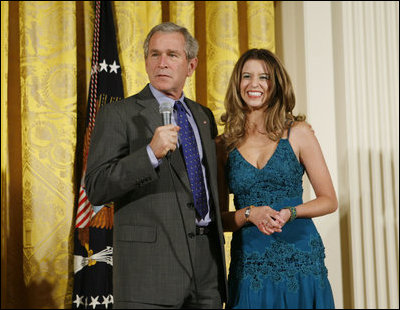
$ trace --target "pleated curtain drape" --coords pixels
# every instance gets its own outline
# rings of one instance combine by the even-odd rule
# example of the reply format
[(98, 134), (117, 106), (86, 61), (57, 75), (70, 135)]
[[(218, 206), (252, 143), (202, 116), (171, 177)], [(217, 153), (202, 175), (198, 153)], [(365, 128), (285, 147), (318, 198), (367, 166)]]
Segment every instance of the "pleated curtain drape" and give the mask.
[[(94, 1), (17, 1), (13, 2), (1, 1), (1, 166), (2, 172), (1, 203), (1, 284), (1, 308), (70, 308), (73, 276), (73, 225), (80, 179), (83, 138), (90, 70), (93, 35)], [(145, 70), (142, 44), (146, 35), (153, 26), (163, 21), (172, 21), (184, 26), (200, 41), (199, 66), (194, 75), (188, 80), (184, 90), (187, 96), (211, 108), (217, 120), (224, 110), (223, 101), (229, 78), (235, 62), (246, 49), (255, 47), (275, 49), (274, 26), (274, 1), (114, 1), (113, 5), (125, 95), (129, 96), (141, 90), (148, 81)], [(227, 256), (229, 264), (229, 235), (227, 235)]]

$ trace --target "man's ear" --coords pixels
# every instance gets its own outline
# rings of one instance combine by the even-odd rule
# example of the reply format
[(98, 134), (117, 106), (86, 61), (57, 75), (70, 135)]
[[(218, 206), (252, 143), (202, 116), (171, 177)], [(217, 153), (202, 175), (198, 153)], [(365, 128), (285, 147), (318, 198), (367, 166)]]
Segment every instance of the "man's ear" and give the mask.
[(188, 68), (188, 72), (187, 77), (190, 77), (192, 75), (196, 68), (198, 63), (198, 58), (194, 58), (190, 60), (189, 59)]

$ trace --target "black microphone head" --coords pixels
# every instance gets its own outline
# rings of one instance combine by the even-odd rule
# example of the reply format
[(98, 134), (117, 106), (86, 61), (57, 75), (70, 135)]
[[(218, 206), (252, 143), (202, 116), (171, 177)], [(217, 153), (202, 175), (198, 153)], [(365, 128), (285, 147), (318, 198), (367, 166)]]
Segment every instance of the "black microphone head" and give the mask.
[(162, 116), (163, 121), (163, 125), (167, 125), (171, 124), (171, 117), (173, 110), (174, 103), (172, 102), (163, 102), (160, 104), (159, 111)]

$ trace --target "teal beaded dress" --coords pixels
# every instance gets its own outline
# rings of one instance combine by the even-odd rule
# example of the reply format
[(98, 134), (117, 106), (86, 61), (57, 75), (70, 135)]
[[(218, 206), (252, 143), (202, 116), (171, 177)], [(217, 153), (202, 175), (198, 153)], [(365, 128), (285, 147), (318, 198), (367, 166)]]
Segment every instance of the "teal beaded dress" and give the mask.
[[(323, 309), (334, 308), (334, 302), (330, 284), (327, 277), (327, 269), (324, 263), (325, 256), (323, 243), (312, 219), (299, 218), (285, 224), (281, 233), (275, 233), (269, 236), (261, 233), (255, 225), (247, 224), (233, 234), (231, 245), (231, 261), (228, 280), (229, 292), (228, 308), (263, 309), (275, 309), (316, 308)], [(304, 173), (304, 168), (295, 155), (288, 140), (281, 138), (273, 155), (262, 169), (258, 169), (245, 160), (236, 148), (229, 153), (226, 170), (230, 192), (234, 194), (235, 209), (239, 210), (251, 205), (258, 206), (268, 205), (279, 212), (280, 208), (302, 204), (302, 177)]]

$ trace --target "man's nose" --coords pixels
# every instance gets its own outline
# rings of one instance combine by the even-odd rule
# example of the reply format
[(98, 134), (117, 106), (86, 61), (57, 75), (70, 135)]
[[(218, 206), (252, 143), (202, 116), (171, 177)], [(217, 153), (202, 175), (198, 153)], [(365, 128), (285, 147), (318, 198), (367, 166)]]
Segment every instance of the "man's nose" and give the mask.
[(162, 55), (164, 54), (160, 55), (159, 62), (159, 66), (160, 68), (164, 68), (168, 67), (167, 60), (167, 55)]

